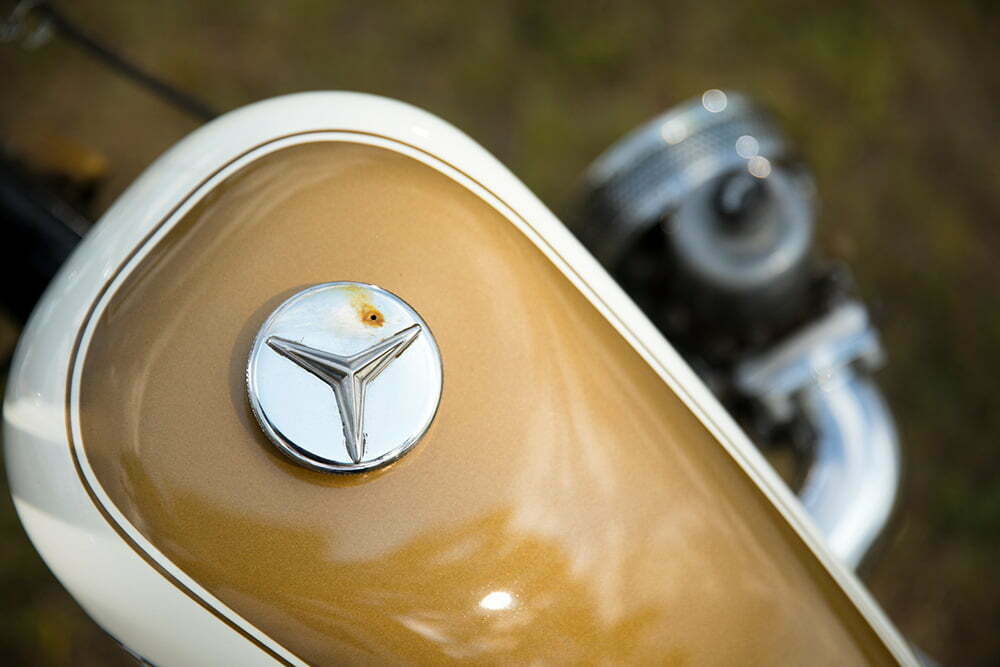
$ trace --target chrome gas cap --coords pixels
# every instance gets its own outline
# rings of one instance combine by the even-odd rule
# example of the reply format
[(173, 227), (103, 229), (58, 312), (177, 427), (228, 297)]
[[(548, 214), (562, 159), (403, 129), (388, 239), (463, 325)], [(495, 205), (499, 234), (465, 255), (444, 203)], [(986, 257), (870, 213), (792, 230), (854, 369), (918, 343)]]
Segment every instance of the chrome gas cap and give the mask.
[(403, 299), (379, 287), (354, 282), (332, 282), (309, 287), (283, 302), (264, 322), (252, 346), (246, 374), (250, 405), (260, 425), (272, 442), (296, 463), (315, 470), (344, 473), (368, 471), (398, 459), (417, 443), (433, 421), (441, 396), (443, 374), (439, 349), (426, 322)]

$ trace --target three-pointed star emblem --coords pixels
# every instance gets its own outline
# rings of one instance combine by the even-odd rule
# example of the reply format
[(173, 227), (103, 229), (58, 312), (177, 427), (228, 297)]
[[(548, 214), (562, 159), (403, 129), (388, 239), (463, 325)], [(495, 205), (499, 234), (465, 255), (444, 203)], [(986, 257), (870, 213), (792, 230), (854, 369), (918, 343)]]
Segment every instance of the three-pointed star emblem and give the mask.
[(357, 464), (363, 460), (365, 452), (364, 409), (365, 394), (369, 384), (397, 358), (401, 355), (420, 333), (420, 324), (414, 324), (368, 348), (350, 356), (342, 356), (276, 336), (269, 336), (266, 344), (279, 354), (289, 359), (327, 384), (333, 391), (341, 418), (347, 451), (353, 462)]

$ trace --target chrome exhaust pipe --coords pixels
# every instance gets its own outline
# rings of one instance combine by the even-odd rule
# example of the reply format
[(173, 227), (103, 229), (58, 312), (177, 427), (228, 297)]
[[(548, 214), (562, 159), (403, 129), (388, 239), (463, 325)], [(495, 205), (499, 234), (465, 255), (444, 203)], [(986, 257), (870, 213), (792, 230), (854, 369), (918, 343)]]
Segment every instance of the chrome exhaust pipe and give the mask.
[(811, 461), (798, 496), (836, 556), (854, 569), (858, 566), (889, 520), (897, 493), (900, 476), (900, 448), (894, 421), (880, 390), (867, 375), (883, 362), (883, 353), (863, 305), (850, 301), (765, 354), (742, 363), (736, 371), (736, 384), (742, 392), (758, 401), (775, 421), (784, 422), (797, 417), (812, 430)]
[(900, 477), (900, 449), (895, 425), (880, 391), (871, 380), (846, 373), (831, 382), (805, 390), (801, 398), (804, 417), (816, 428), (817, 436), (813, 461), (799, 497), (823, 534), (832, 551), (844, 562), (855, 569), (888, 523), (895, 500)]

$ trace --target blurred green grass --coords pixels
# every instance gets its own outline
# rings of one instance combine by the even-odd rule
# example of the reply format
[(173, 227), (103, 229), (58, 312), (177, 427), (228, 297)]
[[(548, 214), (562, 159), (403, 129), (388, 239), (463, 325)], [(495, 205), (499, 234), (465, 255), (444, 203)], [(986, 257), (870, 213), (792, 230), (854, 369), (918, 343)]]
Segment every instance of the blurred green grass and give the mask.
[[(815, 168), (823, 204), (821, 237), (826, 250), (851, 264), (866, 298), (875, 305), (891, 362), (880, 377), (898, 417), (907, 460), (906, 482), (894, 529), (867, 583), (906, 636), (946, 664), (995, 664), (1000, 658), (1000, 487), (996, 451), (1000, 420), (994, 380), (1000, 364), (1000, 160), (1000, 8), (993, 2), (794, 3), (777, 0), (749, 4), (681, 0), (677, 2), (350, 3), (311, 1), (241, 4), (188, 0), (159, 4), (85, 1), (69, 5), (68, 12), (138, 61), (224, 109), (282, 93), (313, 89), (353, 89), (403, 99), (445, 117), (492, 151), (558, 212), (567, 202), (586, 163), (626, 130), (663, 109), (710, 87), (743, 89), (775, 107)], [(37, 51), (0, 50), (5, 92), (0, 107), (0, 139), (15, 146), (47, 133), (69, 136), (108, 155), (113, 170), (99, 204), (103, 209), (152, 159), (197, 125), (57, 41)], [(61, 591), (27, 543), (6, 500), (2, 500), (0, 562), (0, 661), (11, 664), (109, 664), (116, 650)]]

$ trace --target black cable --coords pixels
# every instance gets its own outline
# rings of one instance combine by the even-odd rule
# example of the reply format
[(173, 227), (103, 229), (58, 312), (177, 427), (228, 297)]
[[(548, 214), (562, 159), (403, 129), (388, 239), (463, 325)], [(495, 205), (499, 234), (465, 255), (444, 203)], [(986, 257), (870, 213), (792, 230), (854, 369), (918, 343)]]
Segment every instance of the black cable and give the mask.
[(218, 112), (194, 96), (187, 94), (159, 79), (125, 59), (90, 36), (62, 14), (50, 2), (40, 2), (32, 8), (41, 17), (48, 21), (54, 31), (121, 74), (146, 87), (170, 103), (188, 113), (205, 121), (211, 120), (218, 116)]

